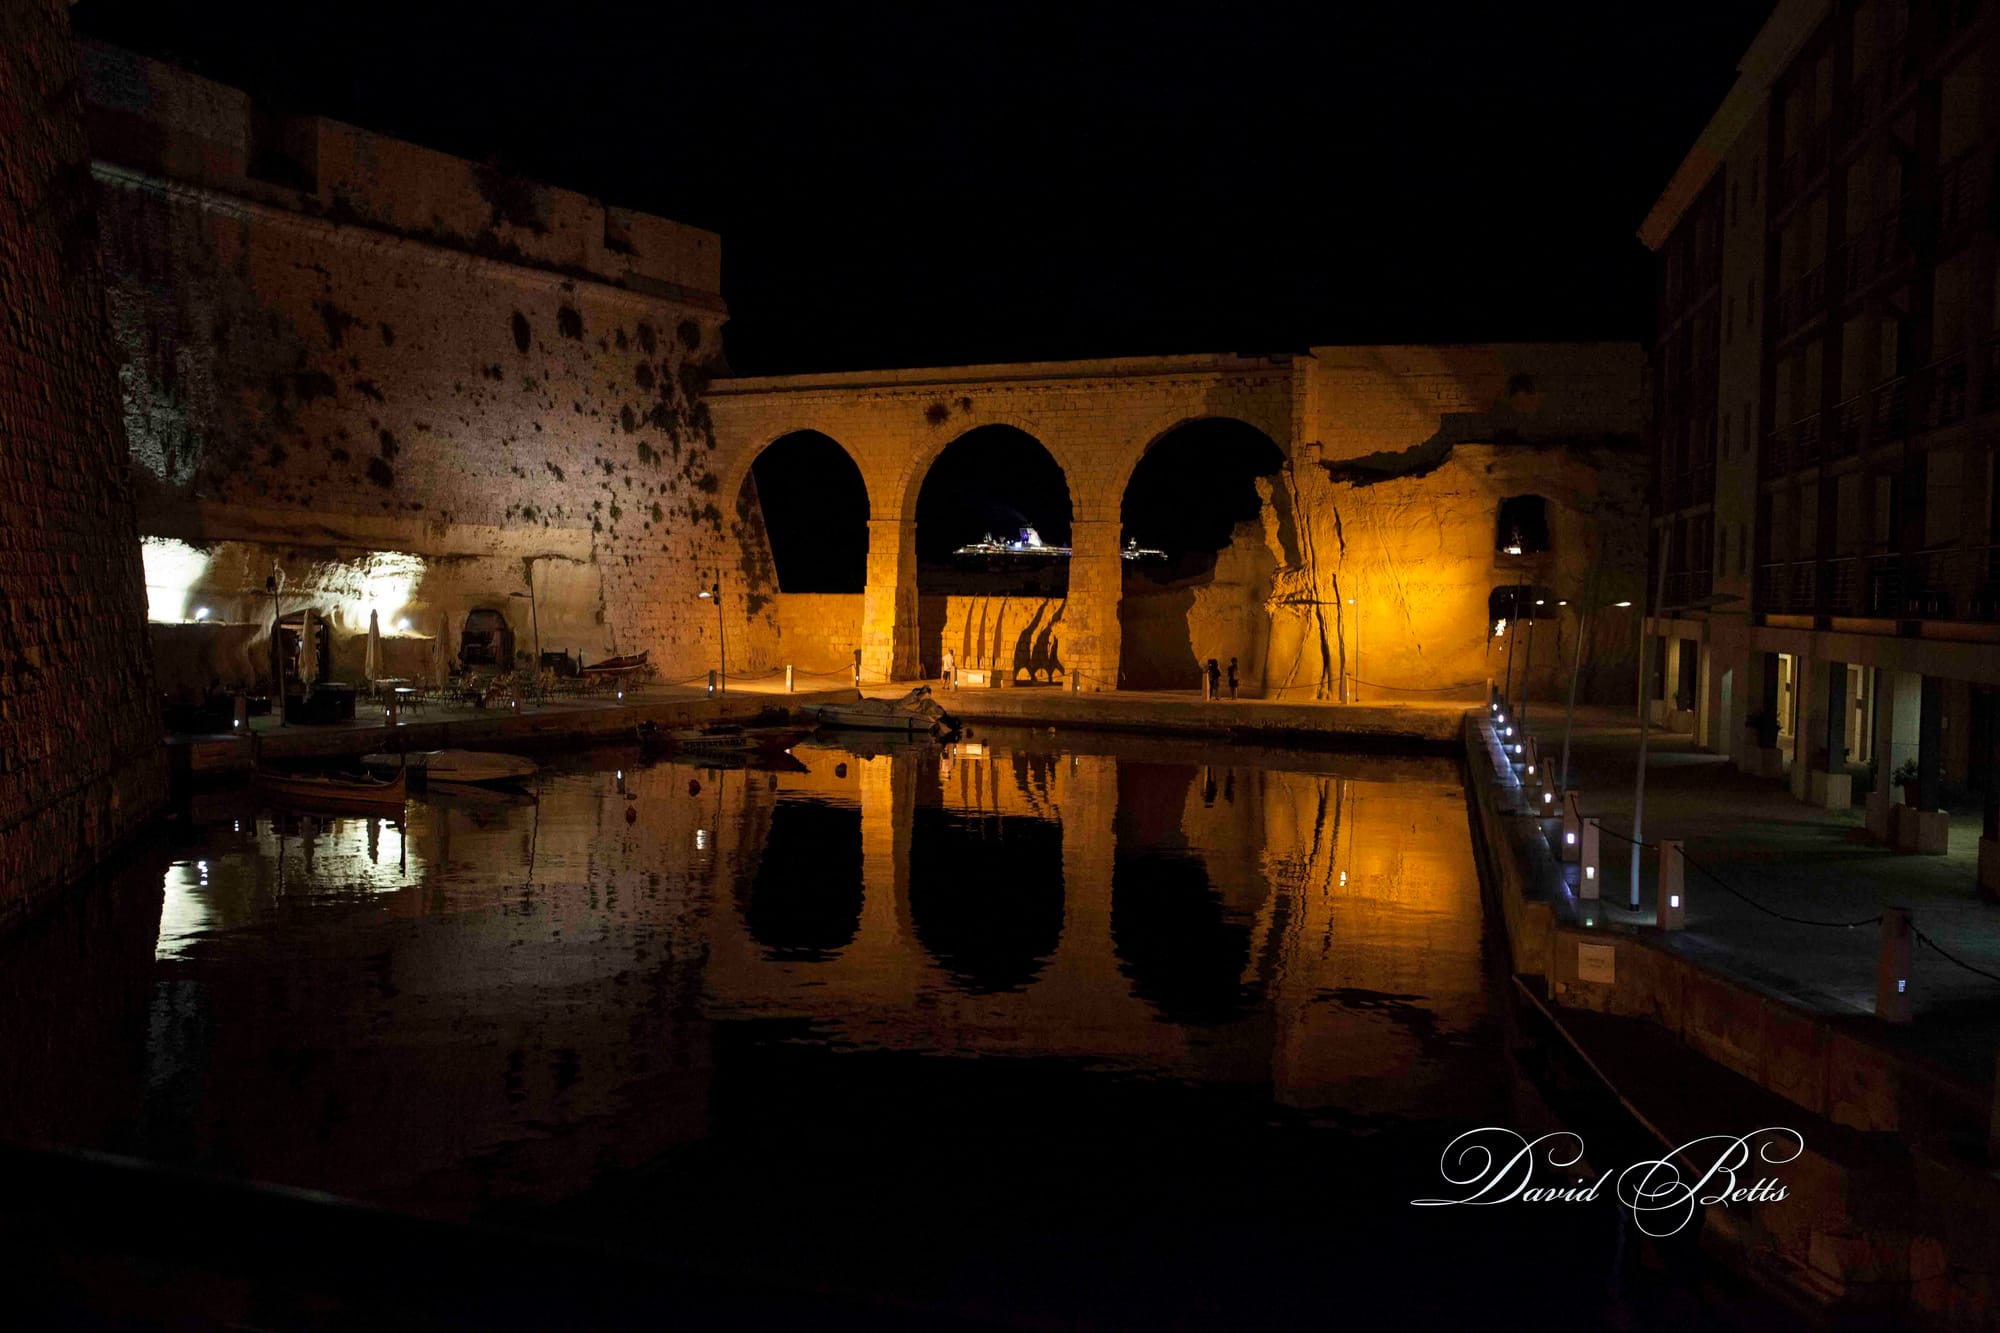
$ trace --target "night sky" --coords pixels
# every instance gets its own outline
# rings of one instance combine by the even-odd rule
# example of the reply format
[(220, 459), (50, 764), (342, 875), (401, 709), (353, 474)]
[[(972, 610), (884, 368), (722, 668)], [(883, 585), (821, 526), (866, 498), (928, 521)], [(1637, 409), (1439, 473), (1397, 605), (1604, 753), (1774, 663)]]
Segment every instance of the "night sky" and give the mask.
[(173, 60), (293, 112), (318, 112), (722, 233), (731, 367), (741, 374), (1120, 354), (1290, 350), (1327, 342), (1644, 337), (1651, 319), (1650, 260), (1632, 233), (1722, 94), (1768, 3), (1440, 5), (1397, 4), (899, 5), (394, 3), (365, 0), (85, 0), (72, 11), (79, 30)]

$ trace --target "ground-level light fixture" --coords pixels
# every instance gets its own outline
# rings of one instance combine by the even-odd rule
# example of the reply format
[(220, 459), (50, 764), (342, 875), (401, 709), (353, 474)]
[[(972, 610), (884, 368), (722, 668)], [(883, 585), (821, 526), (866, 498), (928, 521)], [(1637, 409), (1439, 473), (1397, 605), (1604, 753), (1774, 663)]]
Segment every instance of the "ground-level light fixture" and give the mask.
[(1619, 608), (1629, 608), (1634, 604), (1629, 600), (1624, 600), (1613, 603), (1613, 605)]
[(194, 620), (198, 622), (206, 621), (210, 613), (210, 608), (203, 606), (195, 608), (193, 615)]

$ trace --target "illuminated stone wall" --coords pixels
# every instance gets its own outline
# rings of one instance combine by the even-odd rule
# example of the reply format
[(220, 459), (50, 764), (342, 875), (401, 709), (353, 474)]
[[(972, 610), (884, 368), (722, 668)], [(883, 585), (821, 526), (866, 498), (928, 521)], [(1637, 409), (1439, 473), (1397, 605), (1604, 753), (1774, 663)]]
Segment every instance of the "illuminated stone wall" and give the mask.
[(85, 48), (89, 126), (103, 206), (103, 255), (143, 534), (181, 544), (149, 550), (148, 585), (156, 618), (180, 620), (206, 605), (213, 618), (261, 624), (271, 611), (264, 579), (282, 569), (287, 614), (311, 603), (352, 636), (376, 609), (387, 632), (407, 616), (416, 634), (458, 627), (474, 605), (503, 611), (525, 656), (540, 620), (542, 647), (591, 657), (649, 648), (666, 665), (712, 653), (713, 618), (686, 614), (724, 525), (702, 388), (720, 358), (719, 240), (714, 236), (323, 119), (270, 117), (239, 92), (109, 47)]
[(0, 7), (0, 367), (0, 929), (65, 882), (85, 872), (150, 813), (164, 795), (164, 760), (145, 634), (140, 570), (112, 369), (100, 321), (103, 298), (95, 255), (87, 153), (76, 88), (77, 63), (65, 3), (25, 0)]
[[(1114, 688), (1129, 663), (1129, 684), (1190, 688), (1193, 663), (1237, 657), (1245, 693), (1297, 698), (1472, 697), (1507, 669), (1486, 608), (1490, 590), (1520, 581), (1553, 592), (1532, 653), (1515, 664), (1543, 694), (1565, 684), (1582, 603), (1635, 599), (1643, 555), (1632, 536), (1643, 513), (1644, 465), (1637, 451), (1643, 389), (1641, 351), (1629, 344), (1504, 344), (1485, 346), (1324, 347), (1293, 357), (1181, 357), (719, 380), (710, 390), (723, 494), (746, 497), (749, 467), (763, 447), (793, 430), (820, 430), (851, 453), (869, 490), (870, 550), (861, 629), (866, 674), (885, 679), (935, 673), (943, 645), (988, 644), (991, 607), (950, 609), (917, 593), (914, 508), (928, 466), (951, 441), (984, 424), (1014, 425), (1041, 442), (1064, 470), (1076, 519), (1067, 597), (1047, 604), (1021, 598), (1003, 614), (1023, 626), (1052, 671), (1081, 673), (1085, 690)], [(1234, 417), (1264, 431), (1290, 460), (1266, 485), (1263, 524), (1240, 528), (1209, 576), (1163, 590), (1127, 585), (1118, 551), (1120, 502), (1139, 458), (1175, 426), (1207, 417)], [(1632, 627), (1608, 609), (1596, 619), (1584, 659), (1585, 696), (1617, 697), (1630, 686)], [(731, 531), (737, 580), (757, 593), (749, 634), (782, 603), (752, 496)], [(1544, 497), (1554, 540), (1549, 553), (1514, 559), (1497, 548), (1498, 503), (1516, 494)]]

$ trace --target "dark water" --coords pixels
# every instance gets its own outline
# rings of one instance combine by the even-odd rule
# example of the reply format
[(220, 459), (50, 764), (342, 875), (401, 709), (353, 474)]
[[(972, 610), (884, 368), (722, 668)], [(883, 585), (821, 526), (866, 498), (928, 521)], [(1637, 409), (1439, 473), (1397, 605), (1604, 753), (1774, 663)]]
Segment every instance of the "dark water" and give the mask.
[(143, 859), (104, 891), (15, 944), (0, 970), (0, 1138), (98, 1149), (199, 1172), (319, 1190), (435, 1220), (499, 1225), (517, 1234), (505, 1262), (534, 1267), (536, 1236), (574, 1239), (609, 1268), (659, 1258), (775, 1290), (842, 1295), (936, 1324), (972, 1320), (1042, 1327), (1319, 1327), (1382, 1321), (1680, 1328), (1718, 1318), (1703, 1267), (1688, 1245), (1657, 1252), (1625, 1244), (1613, 1207), (1414, 1210), (1408, 1200), (1438, 1192), (1438, 1153), (1462, 1129), (1577, 1124), (1611, 1163), (1621, 1131), (1522, 1031), (1484, 916), (1457, 769), (1443, 760), (1293, 755), (998, 733), (952, 750), (800, 748), (803, 773), (649, 764), (615, 749), (548, 761), (536, 797), (419, 795), (403, 820), (279, 816), (242, 794), (200, 797), (169, 864)]

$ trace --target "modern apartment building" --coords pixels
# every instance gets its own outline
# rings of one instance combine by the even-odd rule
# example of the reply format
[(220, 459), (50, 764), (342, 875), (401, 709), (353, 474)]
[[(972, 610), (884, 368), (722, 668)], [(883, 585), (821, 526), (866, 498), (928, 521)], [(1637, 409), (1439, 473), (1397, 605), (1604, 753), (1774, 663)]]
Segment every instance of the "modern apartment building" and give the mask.
[[(1659, 257), (1658, 339), (1654, 354), (1652, 612), (1655, 715), (1752, 772), (1787, 780), (1800, 799), (1836, 807), (1868, 799), (1870, 829), (1913, 850), (1940, 850), (1948, 827), (1939, 809), (1985, 799), (1980, 885), (2000, 888), (2000, 500), (1994, 466), (2000, 421), (2000, 5), (1971, 0), (1782, 0), (1739, 64), (1737, 81), (1643, 223), (1640, 236)], [(1894, 777), (1913, 762), (1917, 773), (1906, 803)]]

